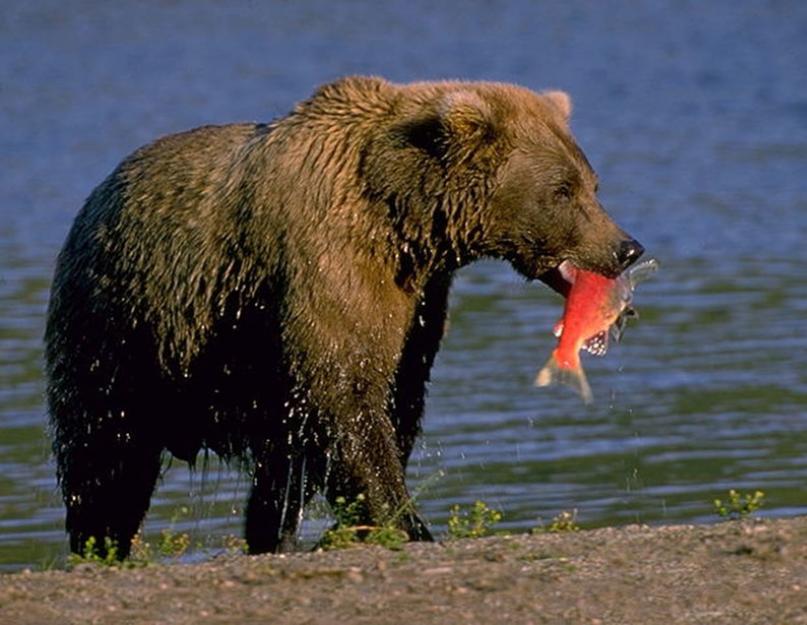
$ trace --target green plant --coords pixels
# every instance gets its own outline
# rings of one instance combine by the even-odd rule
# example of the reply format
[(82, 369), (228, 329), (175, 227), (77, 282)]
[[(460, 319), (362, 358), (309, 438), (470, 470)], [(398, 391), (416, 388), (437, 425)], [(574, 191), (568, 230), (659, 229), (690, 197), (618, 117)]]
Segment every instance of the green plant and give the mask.
[(581, 529), (577, 522), (577, 509), (570, 511), (562, 511), (554, 517), (548, 526), (533, 527), (532, 534), (545, 533), (554, 533), (575, 532)]
[(325, 550), (346, 548), (358, 542), (359, 536), (359, 528), (366, 507), (364, 494), (359, 494), (354, 501), (348, 502), (344, 496), (337, 496), (331, 509), (335, 520), (335, 525), (324, 533), (320, 541), (320, 546)]
[(156, 547), (158, 554), (163, 557), (177, 558), (182, 556), (190, 547), (191, 541), (189, 534), (184, 532), (179, 532), (175, 530), (175, 525), (183, 518), (187, 517), (190, 513), (190, 509), (186, 506), (180, 506), (171, 516), (169, 527), (161, 531), (157, 540)]
[(153, 555), (151, 545), (144, 538), (142, 529), (142, 525), (140, 529), (135, 535), (132, 540), (130, 549), (129, 562), (133, 562), (145, 566), (153, 560)]
[(340, 496), (336, 498), (332, 511), (337, 526), (349, 527), (359, 525), (366, 512), (366, 499), (364, 494), (358, 494), (355, 500), (348, 502), (344, 496)]
[(577, 509), (570, 511), (563, 511), (554, 517), (547, 529), (547, 531), (552, 533), (571, 532), (579, 531), (580, 528), (576, 521), (577, 519)]
[(245, 538), (229, 534), (222, 537), (222, 546), (228, 554), (234, 555), (239, 554), (243, 554), (248, 552), (248, 547)]
[(337, 525), (325, 531), (319, 542), (318, 547), (326, 550), (345, 549), (357, 543), (359, 539), (356, 526), (348, 526), (346, 527)]
[(127, 567), (146, 566), (152, 563), (158, 558), (179, 558), (190, 548), (191, 539), (188, 533), (175, 531), (174, 526), (182, 517), (189, 515), (189, 510), (186, 506), (182, 506), (172, 515), (169, 527), (160, 531), (154, 546), (144, 538), (142, 527), (132, 539), (130, 553), (123, 565)]
[[(104, 566), (119, 566), (127, 568), (146, 566), (155, 560), (154, 551), (151, 544), (145, 540), (141, 529), (132, 539), (129, 555), (126, 560), (121, 560), (118, 555), (119, 551), (117, 543), (109, 537), (104, 538), (103, 548), (99, 546), (95, 537), (88, 538), (84, 546), (83, 555), (75, 554), (69, 554), (67, 561), (68, 566), (72, 568), (82, 564), (94, 564)], [(156, 551), (159, 556), (177, 558), (183, 555), (188, 549), (191, 543), (190, 537), (187, 533), (174, 531), (174, 524), (181, 518), (189, 513), (189, 509), (183, 506), (171, 517), (171, 526), (161, 531), (156, 544)]]
[(490, 534), (493, 526), (500, 522), (502, 518), (502, 513), (489, 507), (485, 502), (478, 500), (467, 510), (463, 510), (457, 503), (451, 507), (448, 522), (448, 535), (450, 539), (475, 538), (485, 536)]
[(95, 537), (91, 536), (85, 541), (83, 554), (72, 553), (68, 556), (67, 565), (72, 568), (84, 564), (93, 564), (103, 566), (120, 566), (121, 562), (118, 557), (118, 548), (116, 542), (108, 537), (104, 537), (104, 544), (103, 548), (98, 545)]
[(408, 533), (397, 526), (397, 522), (406, 511), (414, 514), (415, 500), (437, 480), (446, 475), (441, 469), (423, 481), (409, 498), (402, 502), (397, 509), (388, 512), (378, 525), (368, 525), (363, 522), (368, 517), (365, 494), (359, 494), (353, 501), (349, 501), (343, 496), (337, 497), (329, 509), (335, 520), (335, 525), (325, 532), (319, 543), (321, 549), (338, 549), (352, 546), (359, 542), (379, 545), (391, 550), (399, 550), (409, 539)]
[(735, 519), (746, 518), (758, 510), (763, 504), (765, 493), (760, 490), (750, 493), (744, 495), (733, 489), (728, 492), (728, 500), (715, 499), (713, 503), (715, 513), (724, 518)]
[(366, 543), (378, 545), (391, 550), (400, 550), (409, 539), (407, 532), (391, 524), (387, 524), (370, 529), (365, 539)]
[(175, 531), (171, 528), (161, 530), (157, 543), (157, 549), (160, 555), (164, 557), (170, 557), (177, 558), (183, 555), (189, 547), (191, 542), (190, 537), (187, 533)]
[(408, 541), (408, 533), (394, 525), (402, 512), (411, 504), (411, 500), (407, 502), (392, 514), (380, 525), (369, 525), (362, 522), (367, 517), (366, 500), (364, 494), (359, 494), (355, 500), (348, 502), (346, 498), (342, 496), (336, 498), (332, 507), (332, 513), (335, 518), (335, 525), (325, 532), (320, 542), (320, 547), (326, 550), (339, 549), (350, 547), (360, 542), (382, 546), (389, 549), (400, 549), (404, 543)]

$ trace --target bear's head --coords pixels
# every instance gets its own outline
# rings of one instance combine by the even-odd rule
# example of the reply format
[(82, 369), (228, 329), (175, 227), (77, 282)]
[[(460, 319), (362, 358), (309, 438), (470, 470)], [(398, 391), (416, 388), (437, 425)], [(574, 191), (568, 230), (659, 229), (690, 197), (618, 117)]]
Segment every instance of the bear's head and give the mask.
[(614, 277), (642, 255), (643, 247), (612, 221), (597, 199), (597, 176), (571, 134), (568, 123), (572, 108), (569, 96), (560, 91), (537, 93), (514, 85), (478, 82), (431, 82), (396, 85), (373, 79), (374, 94), (384, 93), (385, 119), (365, 148), (361, 163), (366, 195), (385, 206), (410, 250), (424, 258), (440, 255), (458, 266), (484, 256), (507, 260), (528, 279), (540, 278), (555, 288), (562, 288), (555, 270), (562, 261), (567, 260), (582, 268)]

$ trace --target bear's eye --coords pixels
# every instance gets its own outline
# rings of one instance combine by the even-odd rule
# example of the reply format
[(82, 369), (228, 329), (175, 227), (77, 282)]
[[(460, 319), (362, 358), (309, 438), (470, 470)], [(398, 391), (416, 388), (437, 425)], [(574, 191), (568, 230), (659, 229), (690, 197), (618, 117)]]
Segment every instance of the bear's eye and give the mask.
[(572, 199), (573, 194), (573, 190), (571, 184), (567, 183), (562, 183), (555, 188), (555, 194), (556, 200), (561, 201), (567, 201)]

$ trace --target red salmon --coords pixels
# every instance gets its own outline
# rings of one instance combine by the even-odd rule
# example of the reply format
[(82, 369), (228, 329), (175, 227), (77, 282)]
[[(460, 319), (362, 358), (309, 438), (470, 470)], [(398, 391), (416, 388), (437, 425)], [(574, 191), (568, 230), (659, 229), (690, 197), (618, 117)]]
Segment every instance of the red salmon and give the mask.
[(561, 274), (571, 285), (565, 304), (563, 318), (554, 326), (554, 334), (559, 337), (558, 344), (544, 367), (538, 374), (535, 382), (537, 386), (546, 386), (556, 383), (566, 384), (576, 389), (586, 403), (592, 402), (592, 393), (580, 361), (579, 351), (583, 348), (593, 354), (601, 356), (607, 352), (609, 331), (613, 329), (618, 336), (624, 324), (624, 317), (635, 313), (629, 308), (635, 283), (657, 269), (657, 262), (651, 259), (614, 279), (577, 268), (567, 261), (560, 266)]

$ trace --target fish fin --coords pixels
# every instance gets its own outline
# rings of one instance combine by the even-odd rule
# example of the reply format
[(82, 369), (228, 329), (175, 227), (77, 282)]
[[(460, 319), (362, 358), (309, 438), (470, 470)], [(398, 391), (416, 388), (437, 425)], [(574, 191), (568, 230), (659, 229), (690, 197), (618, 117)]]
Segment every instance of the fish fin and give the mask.
[(564, 327), (564, 323), (563, 318), (560, 318), (553, 327), (553, 334), (557, 339), (562, 335)]
[(637, 264), (628, 270), (628, 273), (631, 289), (635, 289), (636, 285), (640, 282), (644, 281), (653, 275), (659, 269), (659, 262), (655, 259), (649, 259), (645, 261)]
[(559, 366), (553, 352), (546, 364), (538, 373), (535, 380), (535, 385), (541, 387), (549, 386), (555, 384), (563, 384), (571, 387), (578, 392), (586, 404), (590, 404), (593, 399), (592, 391), (588, 383), (582, 365), (575, 368), (563, 368)]
[(625, 322), (625, 318), (620, 316), (615, 322), (609, 329), (609, 333), (611, 338), (616, 342), (620, 342), (623, 335), (626, 323)]
[(583, 348), (589, 353), (595, 356), (602, 357), (607, 353), (608, 347), (608, 331), (602, 331), (588, 339), (583, 344)]
[(634, 307), (629, 305), (622, 311), (610, 328), (610, 334), (612, 339), (616, 342), (620, 342), (627, 324), (628, 319), (634, 318), (639, 318), (639, 313)]

